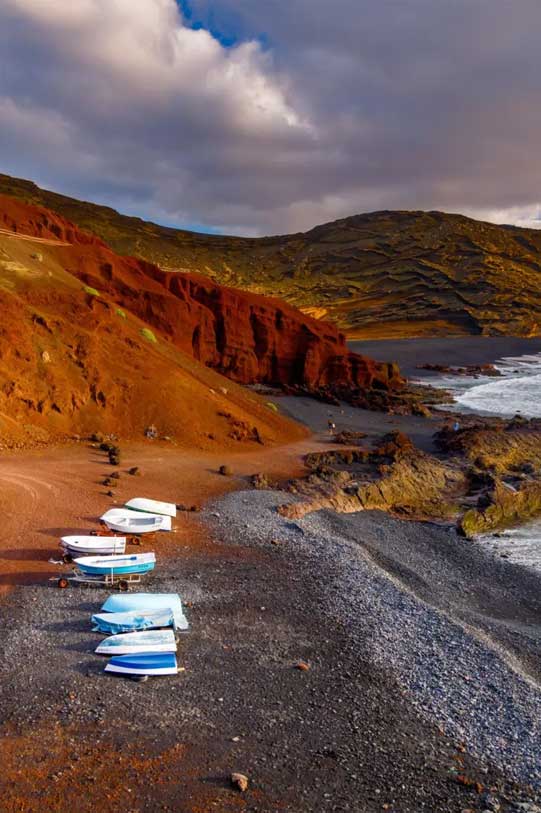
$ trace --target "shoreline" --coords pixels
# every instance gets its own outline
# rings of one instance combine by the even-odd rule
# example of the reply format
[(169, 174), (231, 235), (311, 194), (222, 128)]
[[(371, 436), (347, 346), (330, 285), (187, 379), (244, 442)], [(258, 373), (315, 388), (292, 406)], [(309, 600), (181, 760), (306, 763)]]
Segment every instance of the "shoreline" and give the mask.
[[(487, 791), (500, 799), (502, 813), (538, 813), (541, 789), (540, 749), (541, 683), (541, 575), (497, 558), (481, 545), (460, 539), (448, 525), (401, 520), (376, 511), (345, 515), (323, 510), (292, 522), (276, 514), (275, 505), (293, 499), (284, 492), (246, 490), (249, 475), (260, 471), (277, 478), (302, 472), (301, 454), (336, 448), (326, 432), (327, 419), (334, 419), (338, 428), (366, 431), (368, 442), (396, 428), (407, 433), (422, 450), (434, 451), (432, 435), (447, 416), (422, 417), (390, 415), (280, 395), (273, 399), (282, 413), (295, 418), (315, 433), (304, 441), (279, 447), (213, 455), (149, 444), (123, 444), (122, 470), (140, 464), (143, 477), (122, 476), (115, 500), (141, 494), (204, 507), (202, 511), (179, 515), (176, 532), (156, 540), (158, 567), (148, 582), (148, 590), (181, 593), (191, 628), (179, 641), (179, 678), (140, 684), (103, 675), (104, 660), (92, 653), (101, 636), (91, 633), (89, 619), (110, 591), (83, 588), (61, 591), (46, 586), (47, 554), (57, 549), (58, 535), (76, 522), (88, 523), (111, 503), (99, 481), (110, 470), (103, 455), (82, 446), (8, 455), (0, 465), (4, 504), (22, 510), (23, 525), (16, 515), (0, 537), (0, 555), (7, 569), (0, 584), (11, 588), (0, 605), (1, 640), (0, 747), (4, 768), (0, 789), (6, 813), (28, 813), (133, 809), (148, 813), (158, 810), (200, 813), (349, 811), (402, 813), (484, 811)], [(228, 782), (233, 770), (249, 775), (250, 788), (242, 797)], [(232, 465), (233, 477), (222, 477), (216, 470), (220, 463)], [(32, 567), (32, 585), (20, 584)]]
[(532, 338), (493, 336), (489, 337), (473, 336), (451, 338), (429, 338), (347, 341), (353, 351), (367, 355), (377, 360), (396, 361), (404, 374), (408, 377), (433, 377), (435, 373), (415, 368), (419, 364), (442, 364), (450, 366), (469, 366), (493, 363), (505, 356), (514, 356), (541, 353), (541, 337)]
[(248, 499), (260, 507), (248, 529), (259, 545), (268, 545), (269, 538), (278, 538), (290, 548), (302, 549), (306, 569), (318, 572), (324, 602), (351, 633), (355, 650), (374, 665), (387, 670), (402, 687), (415, 708), (430, 724), (443, 727), (449, 737), (466, 745), (467, 752), (480, 761), (480, 770), (500, 770), (512, 780), (541, 787), (541, 770), (538, 759), (541, 743), (537, 722), (541, 708), (541, 657), (538, 650), (541, 622), (541, 575), (490, 558), (481, 548), (461, 540), (452, 529), (423, 522), (405, 522), (375, 511), (344, 515), (324, 510), (290, 523), (275, 512), (276, 506), (291, 501), (284, 493), (262, 492), (253, 497), (236, 491), (212, 506), (220, 516), (213, 520), (222, 535), (233, 538), (243, 523), (242, 504)]

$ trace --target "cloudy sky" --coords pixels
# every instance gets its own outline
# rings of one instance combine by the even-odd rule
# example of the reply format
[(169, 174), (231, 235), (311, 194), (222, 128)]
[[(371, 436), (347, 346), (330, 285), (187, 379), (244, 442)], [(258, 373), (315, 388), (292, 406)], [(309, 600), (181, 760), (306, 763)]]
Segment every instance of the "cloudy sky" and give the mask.
[(539, 225), (541, 205), (541, 2), (535, 0), (173, 0), (0, 0), (0, 171), (34, 180), (47, 188), (114, 206), (122, 211), (174, 225), (245, 234), (264, 234), (295, 231), (346, 215), (385, 208), (415, 208), (457, 211), (498, 222)]

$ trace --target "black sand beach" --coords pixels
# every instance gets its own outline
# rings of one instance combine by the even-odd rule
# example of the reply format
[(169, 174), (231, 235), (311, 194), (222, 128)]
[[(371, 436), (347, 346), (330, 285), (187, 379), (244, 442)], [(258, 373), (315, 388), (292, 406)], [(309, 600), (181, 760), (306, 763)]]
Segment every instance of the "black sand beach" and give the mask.
[[(440, 524), (402, 521), (374, 511), (345, 516), (324, 510), (293, 522), (277, 515), (276, 506), (292, 498), (283, 492), (246, 490), (246, 478), (232, 477), (237, 490), (209, 505), (196, 522), (208, 539), (207, 545), (180, 544), (177, 553), (161, 561), (148, 589), (181, 592), (192, 629), (179, 640), (179, 678), (136, 683), (103, 675), (103, 659), (92, 653), (100, 637), (90, 631), (90, 618), (108, 595), (105, 590), (57, 590), (44, 585), (16, 588), (1, 607), (2, 651), (0, 710), (5, 763), (0, 787), (5, 813), (44, 811), (153, 811), (269, 813), (327, 811), (418, 813), (539, 812), (541, 720), (541, 576), (499, 558)], [(396, 428), (407, 432), (421, 448), (429, 450), (440, 419), (395, 416), (323, 404), (310, 399), (276, 397), (279, 408), (315, 430), (315, 448), (328, 449), (327, 420), (331, 417), (339, 428), (366, 431), (368, 441)], [(234, 770), (247, 774), (251, 783), (245, 795), (231, 787), (229, 777)], [(51, 743), (36, 757), (36, 739)], [(503, 350), (491, 344), (491, 361)], [(472, 363), (481, 361), (469, 343)], [(521, 339), (522, 352), (536, 352)]]
[(350, 341), (351, 350), (382, 361), (397, 361), (404, 375), (411, 377), (419, 377), (423, 375), (434, 375), (426, 371), (418, 370), (416, 366), (428, 363), (455, 366), (478, 365), (492, 363), (505, 356), (517, 356), (541, 352), (541, 338), (529, 338), (498, 336), (485, 337), (470, 336), (451, 338), (428, 338), (393, 340)]

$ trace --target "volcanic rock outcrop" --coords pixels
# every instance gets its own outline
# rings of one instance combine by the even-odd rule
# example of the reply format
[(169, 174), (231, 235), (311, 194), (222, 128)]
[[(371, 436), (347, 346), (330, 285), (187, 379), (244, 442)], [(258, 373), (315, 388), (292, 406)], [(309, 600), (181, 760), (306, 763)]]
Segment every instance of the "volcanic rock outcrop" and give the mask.
[(99, 237), (120, 254), (136, 255), (167, 269), (201, 273), (222, 284), (279, 297), (311, 314), (334, 322), (351, 337), (364, 338), (474, 334), (541, 336), (541, 231), (479, 222), (463, 216), (436, 212), (385, 211), (353, 216), (317, 227), (305, 233), (254, 239), (199, 234), (160, 226), (122, 215), (112, 209), (79, 201), (39, 189), (31, 182), (0, 176), (0, 191), (30, 202), (48, 206)]
[(389, 433), (373, 448), (359, 446), (306, 455), (305, 464), (310, 472), (307, 477), (291, 481), (288, 490), (297, 497), (295, 502), (286, 504), (278, 510), (285, 516), (296, 520), (311, 512), (327, 508), (343, 513), (351, 513), (363, 510), (384, 510), (405, 518), (456, 521), (459, 532), (468, 536), (514, 525), (541, 514), (541, 421), (519, 419), (506, 422), (500, 419), (465, 419), (467, 425), (459, 431), (445, 428), (436, 434), (435, 439), (441, 451), (438, 456), (417, 450), (408, 437), (399, 432)]
[[(395, 365), (378, 363), (349, 352), (343, 336), (332, 326), (314, 320), (279, 301), (221, 287), (201, 276), (164, 272), (147, 261), (118, 256), (97, 237), (85, 234), (63, 218), (40, 207), (30, 206), (7, 196), (0, 196), (0, 302), (3, 314), (0, 336), (0, 407), (6, 420), (40, 416), (50, 425), (102, 428), (106, 423), (120, 430), (122, 413), (125, 433), (134, 430), (133, 413), (137, 413), (137, 432), (146, 423), (180, 427), (173, 414), (178, 396), (191, 400), (183, 410), (195, 414), (188, 426), (199, 426), (201, 414), (190, 390), (197, 391), (196, 378), (215, 398), (230, 401), (231, 395), (220, 376), (210, 379), (210, 367), (239, 383), (260, 383), (297, 388), (301, 391), (367, 398), (372, 392), (378, 403), (402, 389), (402, 381)], [(246, 437), (265, 435), (270, 424), (277, 430), (283, 419), (262, 406), (257, 407), (265, 425), (246, 432)], [(175, 396), (171, 383), (179, 366), (192, 377)], [(243, 424), (246, 416), (222, 409)], [(247, 393), (234, 392), (246, 408)], [(259, 401), (253, 396), (249, 412)], [(160, 417), (153, 414), (160, 402)]]
[[(352, 513), (364, 510), (384, 510), (406, 518), (451, 518), (457, 515), (459, 499), (466, 491), (467, 483), (465, 474), (459, 467), (416, 449), (408, 437), (397, 431), (384, 437), (374, 449), (355, 449), (308, 455), (304, 463), (313, 471), (305, 480), (295, 480), (288, 489), (299, 497), (298, 501), (281, 506), (279, 512), (288, 518), (299, 519), (311, 512), (327, 508), (343, 513)], [(355, 466), (354, 472), (339, 469), (342, 464)]]

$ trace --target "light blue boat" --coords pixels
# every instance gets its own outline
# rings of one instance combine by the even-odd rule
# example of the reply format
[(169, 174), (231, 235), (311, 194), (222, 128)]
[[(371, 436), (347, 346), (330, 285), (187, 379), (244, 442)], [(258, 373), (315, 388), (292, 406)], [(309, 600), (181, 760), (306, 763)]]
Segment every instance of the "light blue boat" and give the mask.
[(177, 645), (174, 631), (170, 629), (154, 629), (113, 635), (101, 641), (95, 651), (97, 654), (112, 655), (147, 653), (176, 653)]
[(140, 630), (153, 629), (172, 627), (176, 630), (176, 621), (174, 612), (169, 608), (163, 608), (149, 611), (136, 611), (113, 613), (100, 613), (92, 615), (93, 631), (102, 632), (108, 634), (113, 634), (131, 632)]
[(138, 653), (140, 654), (123, 655), (112, 657), (105, 667), (105, 671), (114, 673), (138, 676), (149, 676), (172, 675), (179, 673), (175, 654), (161, 653)]
[(74, 559), (74, 563), (79, 570), (84, 574), (92, 576), (118, 576), (136, 574), (143, 574), (153, 570), (155, 566), (156, 561), (154, 553), (145, 553), (141, 554), (81, 557)]
[(175, 616), (175, 628), (180, 631), (187, 630), (189, 625), (183, 611), (181, 600), (179, 595), (175, 593), (127, 593), (111, 595), (102, 606), (102, 611), (114, 613), (135, 611), (144, 612), (155, 610), (162, 610), (169, 607)]

